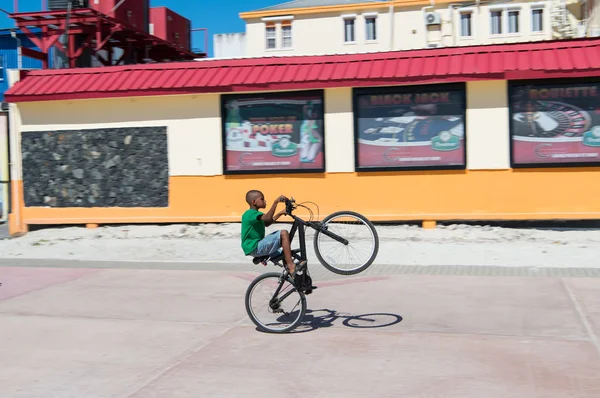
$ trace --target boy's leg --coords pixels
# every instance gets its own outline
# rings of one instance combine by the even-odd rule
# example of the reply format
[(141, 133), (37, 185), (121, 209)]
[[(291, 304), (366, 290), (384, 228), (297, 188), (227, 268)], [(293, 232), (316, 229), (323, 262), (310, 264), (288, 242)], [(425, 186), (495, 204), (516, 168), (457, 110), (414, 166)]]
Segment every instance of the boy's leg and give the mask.
[(257, 248), (250, 254), (250, 256), (257, 257), (268, 256), (272, 254), (281, 248), (281, 242), (280, 231), (274, 231), (268, 235), (258, 242)]
[[(259, 242), (256, 250), (251, 255), (255, 257), (270, 255), (280, 248), (283, 248), (284, 261), (290, 274), (294, 273), (296, 266), (293, 260), (291, 252), (291, 242), (289, 232), (286, 230), (279, 230), (281, 231), (276, 231), (266, 236)], [(301, 265), (306, 264), (303, 261)]]
[[(289, 274), (294, 274), (296, 266), (293, 260), (291, 252), (291, 243), (289, 233), (287, 230), (281, 230), (281, 245), (283, 250), (285, 261), (288, 267)], [(302, 261), (299, 265), (304, 266), (306, 261)]]

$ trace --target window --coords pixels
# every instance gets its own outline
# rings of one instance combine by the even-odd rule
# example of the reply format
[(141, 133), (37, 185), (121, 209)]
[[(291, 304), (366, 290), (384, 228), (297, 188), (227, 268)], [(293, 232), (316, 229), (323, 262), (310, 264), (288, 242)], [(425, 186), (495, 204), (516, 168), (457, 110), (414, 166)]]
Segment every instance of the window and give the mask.
[(369, 41), (373, 41), (377, 40), (376, 18), (375, 16), (369, 16), (365, 18), (366, 26), (366, 40)]
[(344, 42), (349, 43), (355, 42), (355, 19), (353, 18), (345, 18), (344, 21)]
[(460, 15), (460, 36), (463, 37), (471, 37), (472, 35), (472, 13), (470, 12), (461, 12)]
[(503, 12), (502, 10), (498, 10), (496, 11), (492, 11), (491, 14), (491, 19), (490, 23), (491, 29), (491, 34), (498, 35), (498, 34), (502, 34), (502, 16)]
[(292, 46), (292, 27), (291, 25), (288, 21), (287, 23), (283, 23), (281, 28), (282, 30), (281, 36), (282, 38), (282, 48), (291, 48)]
[(508, 33), (518, 33), (519, 31), (519, 11), (517, 10), (511, 10), (509, 11), (508, 12)]
[(520, 31), (520, 7), (510, 6), (496, 6), (490, 10), (490, 35), (518, 34)]
[(274, 24), (271, 24), (266, 26), (266, 48), (269, 49), (275, 49), (276, 47), (276, 28)]
[(532, 13), (531, 28), (532, 32), (542, 32), (544, 28), (543, 23), (543, 14), (544, 10), (541, 8), (535, 8), (537, 9), (532, 9)]

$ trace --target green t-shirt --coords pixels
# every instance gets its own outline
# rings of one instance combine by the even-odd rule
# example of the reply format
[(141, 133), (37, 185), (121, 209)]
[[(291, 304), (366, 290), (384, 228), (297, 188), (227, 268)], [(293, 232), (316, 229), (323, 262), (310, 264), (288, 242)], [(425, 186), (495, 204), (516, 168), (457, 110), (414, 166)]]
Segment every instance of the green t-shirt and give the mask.
[(242, 215), (241, 230), (241, 245), (245, 255), (248, 255), (257, 248), (258, 242), (264, 238), (265, 234), (265, 222), (257, 218), (265, 213), (263, 213), (257, 210), (249, 209)]

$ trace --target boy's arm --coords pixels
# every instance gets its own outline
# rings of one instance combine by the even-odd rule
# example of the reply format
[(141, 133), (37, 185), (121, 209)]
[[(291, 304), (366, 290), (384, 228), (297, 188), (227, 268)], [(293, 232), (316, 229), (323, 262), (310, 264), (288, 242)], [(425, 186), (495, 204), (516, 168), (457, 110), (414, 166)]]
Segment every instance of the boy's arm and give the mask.
[(278, 203), (283, 202), (287, 199), (284, 195), (281, 195), (272, 205), (269, 211), (266, 213), (261, 217), (262, 221), (264, 221), (266, 227), (267, 226), (271, 225), (274, 221), (280, 217), (283, 212), (278, 213), (275, 217), (274, 214), (277, 207)]

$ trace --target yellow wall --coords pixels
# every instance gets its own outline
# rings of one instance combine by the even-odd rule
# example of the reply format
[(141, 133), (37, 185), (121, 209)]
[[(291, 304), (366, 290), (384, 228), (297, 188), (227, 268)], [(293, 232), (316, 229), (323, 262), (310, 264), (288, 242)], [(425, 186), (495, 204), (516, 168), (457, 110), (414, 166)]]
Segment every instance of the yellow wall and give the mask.
[[(15, 123), (21, 131), (42, 131), (50, 129), (77, 129), (113, 127), (166, 125), (168, 129), (170, 190), (168, 208), (77, 208), (21, 207), (23, 195), (19, 157), (16, 165), (13, 198), (21, 224), (12, 215), (11, 232), (27, 229), (23, 224), (175, 222), (210, 222), (237, 221), (245, 209), (244, 194), (248, 189), (261, 189), (270, 201), (280, 194), (318, 203), (322, 216), (340, 209), (349, 209), (361, 212), (374, 220), (561, 219), (600, 218), (600, 186), (589, 182), (600, 179), (600, 168), (579, 168), (511, 170), (509, 164), (509, 147), (507, 85), (506, 81), (482, 81), (467, 83), (467, 171), (354, 172), (354, 139), (351, 88), (325, 89), (325, 128), (326, 174), (316, 174), (223, 176), (219, 94), (177, 96), (19, 103)], [(581, 187), (586, 187), (586, 194), (581, 194)]]
[[(68, 208), (62, 209), (24, 208), (24, 218), (28, 224), (77, 223), (207, 222), (239, 221), (247, 206), (243, 200), (248, 189), (259, 189), (264, 192), (269, 206), (278, 195), (292, 196), (298, 201), (312, 201), (319, 205), (322, 217), (334, 211), (345, 209), (361, 212), (372, 220), (435, 220), (552, 219), (556, 218), (589, 219), (600, 218), (600, 206), (597, 200), (600, 196), (600, 185), (588, 183), (600, 179), (600, 168), (581, 169), (476, 171), (349, 173), (329, 173), (324, 175), (228, 176), (202, 177), (183, 176), (170, 178), (170, 205), (168, 209), (122, 209), (100, 208), (90, 209)], [(573, 194), (581, 191), (581, 187), (586, 187), (586, 195)]]

